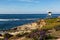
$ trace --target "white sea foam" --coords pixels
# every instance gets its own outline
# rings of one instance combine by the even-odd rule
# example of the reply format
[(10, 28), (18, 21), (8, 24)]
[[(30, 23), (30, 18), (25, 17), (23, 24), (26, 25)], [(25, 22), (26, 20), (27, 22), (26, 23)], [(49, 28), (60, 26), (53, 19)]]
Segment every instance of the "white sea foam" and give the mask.
[(39, 18), (32, 18), (30, 19), (0, 19), (0, 21), (14, 21), (25, 20), (37, 20)]
[(0, 21), (16, 21), (21, 19), (0, 19)]

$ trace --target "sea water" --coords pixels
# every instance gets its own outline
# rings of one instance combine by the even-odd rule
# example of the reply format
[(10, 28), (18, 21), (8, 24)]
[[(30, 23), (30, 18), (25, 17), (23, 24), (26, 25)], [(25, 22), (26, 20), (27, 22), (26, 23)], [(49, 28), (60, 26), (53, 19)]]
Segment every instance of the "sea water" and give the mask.
[[(47, 14), (0, 14), (0, 30), (6, 30), (10, 29), (14, 27), (21, 26), (21, 25), (33, 22), (39, 19), (42, 19), (47, 17)], [(56, 17), (60, 16), (60, 14), (52, 14), (53, 19), (55, 17)]]

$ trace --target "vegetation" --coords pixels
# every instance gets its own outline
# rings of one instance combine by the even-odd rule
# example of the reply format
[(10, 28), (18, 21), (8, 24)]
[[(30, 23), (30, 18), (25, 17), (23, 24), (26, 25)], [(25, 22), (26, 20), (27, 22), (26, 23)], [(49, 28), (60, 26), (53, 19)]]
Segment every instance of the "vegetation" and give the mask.
[[(60, 33), (60, 19), (58, 18), (45, 19), (46, 22), (47, 23), (46, 26), (44, 26), (41, 28), (41, 30), (35, 30), (31, 33), (28, 36), (29, 38), (33, 38), (34, 40), (48, 40), (48, 39), (51, 39), (52, 40), (52, 39), (56, 39), (57, 37), (56, 36), (58, 36), (59, 34), (58, 35), (56, 30), (59, 30), (59, 33)], [(48, 33), (48, 30), (51, 30), (52, 32)], [(54, 31), (53, 30), (54, 29)], [(43, 32), (41, 33), (41, 32)], [(55, 31), (55, 32), (54, 32)], [(50, 34), (51, 33), (51, 34)], [(55, 33), (56, 33), (56, 34)], [(53, 35), (54, 34), (54, 35)]]
[(0, 39), (0, 40), (4, 40), (5, 39)]
[[(24, 40), (47, 40), (52, 39), (50, 40), (55, 39), (56, 39), (58, 35), (60, 38), (59, 34), (60, 36), (59, 32), (60, 34), (60, 18), (52, 18), (50, 19), (43, 19), (46, 21), (46, 25), (41, 28), (42, 29), (36, 29), (31, 31), (33, 32), (29, 33), (18, 34), (14, 36), (7, 33), (4, 35), (4, 37), (9, 39), (10, 40), (14, 38), (20, 38), (25, 37)], [(11, 29), (10, 31), (12, 31)], [(3, 40), (2, 38), (1, 40)]]
[(45, 19), (46, 23), (47, 23), (46, 26), (42, 27), (42, 29), (51, 29), (58, 26), (59, 24), (60, 26), (60, 22), (58, 22), (58, 19), (60, 21), (60, 19), (58, 18), (52, 18), (50, 19)]
[(7, 38), (8, 39), (14, 36), (12, 35), (7, 33), (5, 34), (4, 35), (4, 39)]
[(27, 35), (29, 33), (26, 33), (22, 34), (17, 34), (16, 37), (22, 37)]

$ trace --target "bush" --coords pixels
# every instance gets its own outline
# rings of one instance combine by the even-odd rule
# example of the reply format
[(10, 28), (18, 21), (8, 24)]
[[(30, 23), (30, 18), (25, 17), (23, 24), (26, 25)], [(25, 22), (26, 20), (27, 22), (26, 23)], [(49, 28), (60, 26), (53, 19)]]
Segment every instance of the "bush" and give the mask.
[(56, 31), (60, 30), (60, 25), (56, 25), (58, 26), (54, 27), (56, 30)]
[(51, 39), (56, 39), (58, 37), (55, 37), (49, 34), (48, 36), (47, 34), (45, 38), (46, 40)]
[(6, 33), (5, 35), (4, 33), (4, 38), (9, 38), (13, 36), (13, 35)]
[(33, 38), (35, 40), (41, 40), (45, 39), (46, 31), (47, 30), (36, 30), (34, 31), (28, 35), (26, 36), (29, 38)]
[(29, 33), (25, 33), (23, 34), (18, 34), (15, 36), (19, 37), (22, 37), (28, 34)]
[(0, 39), (0, 40), (4, 40), (5, 39)]

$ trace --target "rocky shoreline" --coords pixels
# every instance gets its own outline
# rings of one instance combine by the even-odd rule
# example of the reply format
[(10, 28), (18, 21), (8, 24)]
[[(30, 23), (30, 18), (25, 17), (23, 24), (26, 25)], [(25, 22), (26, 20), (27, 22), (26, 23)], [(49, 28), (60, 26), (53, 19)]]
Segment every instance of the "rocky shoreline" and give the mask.
[[(31, 34), (31, 32), (34, 30), (34, 31), (37, 30), (36, 32), (40, 33), (41, 30), (47, 30), (47, 32), (50, 32), (46, 34), (49, 34), (51, 35), (54, 34), (54, 36), (56, 36), (57, 37), (59, 34), (57, 35), (57, 33), (60, 33), (60, 31), (56, 31), (56, 30), (60, 30), (58, 27), (60, 26), (60, 18), (59, 17), (58, 18), (51, 18), (51, 19), (41, 19), (36, 21), (36, 22), (30, 23), (29, 24), (25, 24), (21, 26), (18, 26), (18, 27), (12, 28), (12, 29), (8, 30), (7, 31), (4, 31), (4, 33), (2, 35), (5, 35), (7, 32), (9, 35), (12, 35), (15, 36), (19, 34), (19, 35), (25, 35), (26, 33)], [(59, 38), (60, 36), (58, 37)], [(37, 29), (39, 29), (37, 30)], [(38, 31), (39, 30), (39, 32)], [(39, 34), (39, 35), (41, 35)], [(4, 38), (4, 37), (3, 38)], [(12, 39), (11, 40), (12, 40)]]

